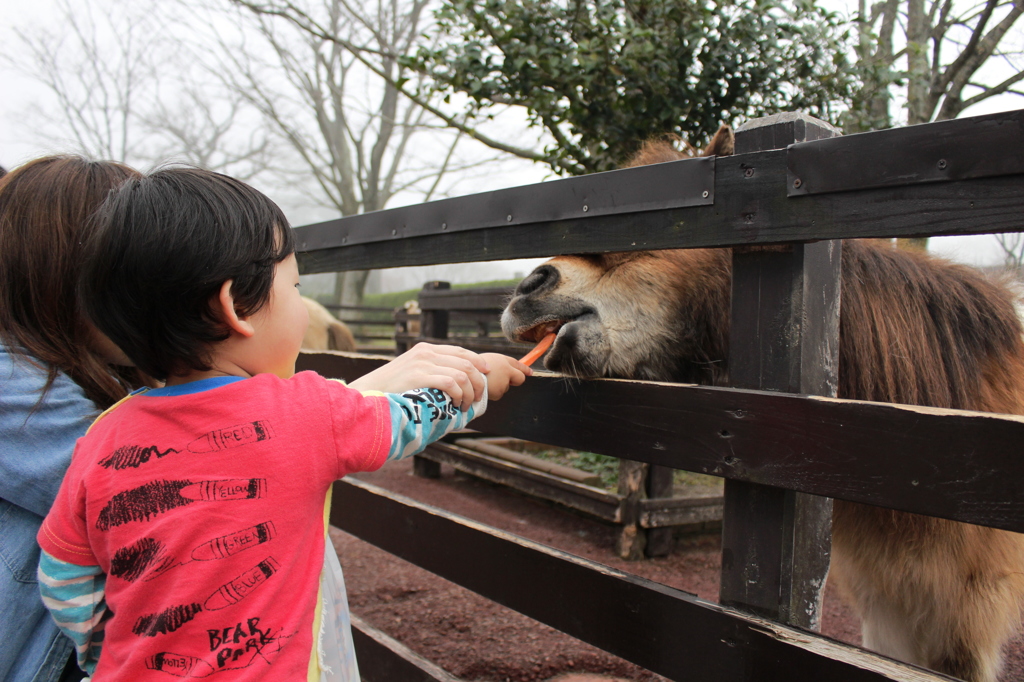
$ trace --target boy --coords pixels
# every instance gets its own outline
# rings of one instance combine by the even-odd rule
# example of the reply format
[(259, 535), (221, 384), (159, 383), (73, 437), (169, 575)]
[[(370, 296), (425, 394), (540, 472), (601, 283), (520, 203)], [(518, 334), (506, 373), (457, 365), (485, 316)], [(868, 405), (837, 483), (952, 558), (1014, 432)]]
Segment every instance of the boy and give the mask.
[[(138, 391), (102, 414), (78, 445), (58, 497), (38, 536), (43, 552), (39, 573), (45, 603), (78, 648), (80, 665), (98, 680), (165, 680), (216, 675), (218, 680), (291, 680), (356, 679), (339, 566), (325, 537), (332, 482), (351, 472), (377, 469), (387, 460), (408, 456), (483, 412), (487, 402), (524, 381), (530, 369), (506, 356), (422, 346), (347, 387), (309, 372), (293, 375), (308, 317), (298, 291), (299, 277), (288, 222), (274, 203), (245, 184), (212, 172), (178, 167), (127, 182), (106, 199), (84, 268), (81, 297), (89, 318), (144, 372), (167, 383), (163, 388)], [(362, 393), (354, 388), (383, 388), (393, 393)]]

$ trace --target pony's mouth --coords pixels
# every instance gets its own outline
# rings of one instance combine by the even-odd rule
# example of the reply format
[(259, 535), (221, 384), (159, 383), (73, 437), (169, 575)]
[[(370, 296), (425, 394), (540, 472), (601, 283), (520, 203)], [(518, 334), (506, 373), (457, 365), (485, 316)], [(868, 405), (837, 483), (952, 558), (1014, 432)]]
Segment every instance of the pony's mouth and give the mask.
[(567, 327), (577, 322), (584, 322), (596, 318), (596, 312), (590, 308), (581, 309), (576, 315), (556, 318), (549, 318), (533, 325), (515, 334), (516, 340), (537, 343), (550, 333), (555, 333), (560, 336), (556, 339), (556, 343), (561, 336), (561, 332)]
[(567, 321), (554, 319), (556, 320), (548, 320), (537, 324), (517, 334), (521, 340), (536, 343), (551, 333), (557, 333), (565, 325)]

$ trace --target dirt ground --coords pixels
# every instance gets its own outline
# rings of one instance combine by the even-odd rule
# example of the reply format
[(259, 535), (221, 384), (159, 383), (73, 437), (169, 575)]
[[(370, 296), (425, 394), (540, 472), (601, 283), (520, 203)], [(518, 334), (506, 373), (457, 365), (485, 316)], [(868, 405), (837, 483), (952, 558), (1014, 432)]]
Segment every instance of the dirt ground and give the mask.
[[(352, 610), (373, 625), (462, 679), (475, 681), (512, 682), (544, 681), (579, 682), (598, 679), (661, 680), (658, 676), (469, 592), (334, 528), (330, 532), (344, 569)], [(432, 480), (413, 477), (411, 460), (388, 465), (378, 472), (358, 475), (360, 479), (411, 498), (530, 539), (695, 594), (704, 599), (717, 602), (720, 542), (717, 534), (677, 535), (674, 551), (667, 557), (634, 562), (622, 561), (613, 553), (616, 529), (611, 525), (461, 474), (445, 466), (440, 479)], [(822, 631), (826, 635), (849, 643), (860, 644), (859, 625), (856, 616), (827, 588)], [(1024, 681), (1024, 638), (1013, 642), (1001, 682)]]

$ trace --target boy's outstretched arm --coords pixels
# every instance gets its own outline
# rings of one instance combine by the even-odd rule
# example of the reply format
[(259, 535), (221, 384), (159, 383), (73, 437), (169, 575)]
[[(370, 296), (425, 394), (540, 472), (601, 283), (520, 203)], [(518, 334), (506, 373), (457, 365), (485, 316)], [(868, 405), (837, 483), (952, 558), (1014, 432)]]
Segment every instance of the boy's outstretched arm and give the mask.
[[(500, 364), (498, 368), (504, 375), (508, 361), (514, 363), (521, 377), (510, 385), (519, 385), (532, 371), (527, 367), (505, 356), (493, 353), (480, 354), (455, 346), (420, 343), (385, 365), (349, 383), (349, 387), (362, 391), (377, 391), (385, 393), (400, 393), (417, 388), (430, 388), (442, 390), (449, 395), (462, 410), (466, 410), (483, 395), (485, 385), (483, 375), (492, 370), (488, 358)], [(509, 381), (501, 377), (496, 383), (502, 389), (496, 395), (494, 387), (490, 389), (492, 399), (498, 399), (507, 389)]]
[(460, 410), (453, 398), (438, 388), (418, 388), (398, 394), (387, 394), (390, 404), (393, 440), (386, 460), (391, 461), (418, 453), (428, 445), (454, 430), (463, 428), (473, 419), (485, 411), (488, 400), (498, 400), (505, 394), (510, 386), (523, 384), (529, 368), (513, 358), (493, 353), (483, 354), (489, 368), (485, 378), (485, 386), (478, 399), (466, 410)]
[(417, 454), (427, 446), (453, 431), (464, 428), (471, 420), (485, 411), (487, 404), (486, 385), (480, 399), (463, 411), (445, 392), (435, 388), (418, 388), (398, 394), (386, 394), (389, 403), (391, 427), (391, 444), (385, 461), (394, 461)]

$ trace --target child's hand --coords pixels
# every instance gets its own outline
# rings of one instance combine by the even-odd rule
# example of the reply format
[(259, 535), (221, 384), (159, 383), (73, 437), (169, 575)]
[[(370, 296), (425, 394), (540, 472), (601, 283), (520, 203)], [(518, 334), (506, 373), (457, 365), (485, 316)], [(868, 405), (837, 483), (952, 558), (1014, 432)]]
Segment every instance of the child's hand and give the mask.
[(490, 368), (487, 372), (488, 396), (489, 400), (498, 400), (506, 393), (510, 386), (518, 386), (524, 383), (526, 376), (533, 374), (531, 368), (514, 358), (495, 353), (484, 353), (480, 356), (485, 359)]
[[(482, 395), (485, 383), (482, 374), (490, 369), (486, 360), (474, 352), (455, 346), (430, 344), (421, 342), (393, 360), (373, 371), (349, 383), (349, 387), (359, 390), (372, 390), (387, 393), (399, 393), (418, 388), (433, 388), (442, 390), (465, 410)], [(505, 360), (504, 356), (490, 354)], [(489, 393), (493, 396), (493, 388)]]

